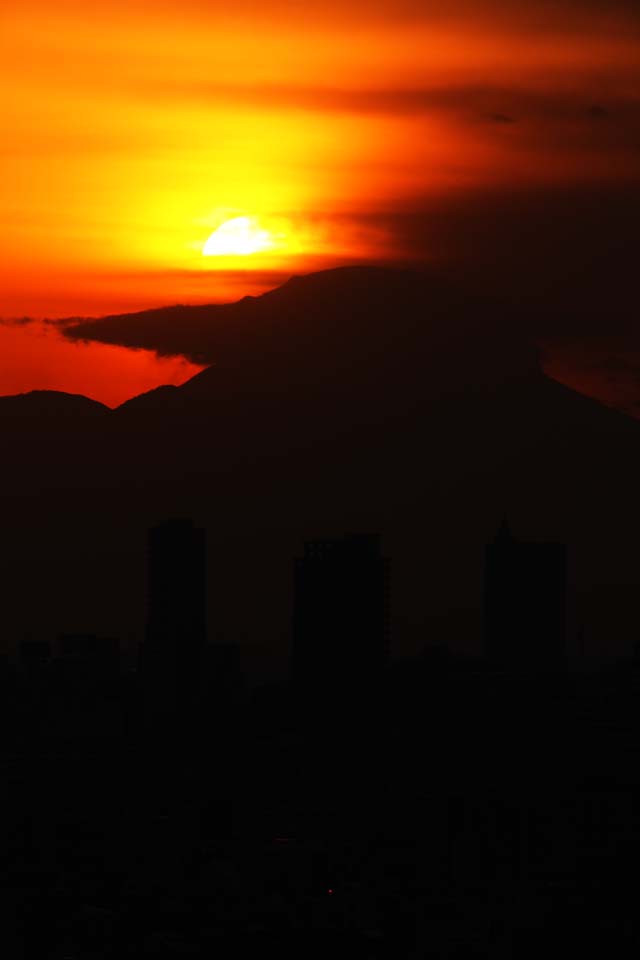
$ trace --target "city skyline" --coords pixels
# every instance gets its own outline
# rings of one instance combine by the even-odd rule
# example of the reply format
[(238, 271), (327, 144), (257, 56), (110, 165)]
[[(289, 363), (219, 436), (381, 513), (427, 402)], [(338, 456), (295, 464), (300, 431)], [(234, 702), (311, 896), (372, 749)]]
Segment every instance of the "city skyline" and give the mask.
[(640, 510), (640, 341), (636, 319), (640, 165), (640, 7), (636, 0), (457, 0), (438, 6), (419, 0), (64, 0), (4, 0), (0, 10), (0, 584), (0, 910), (9, 960), (148, 960), (275, 955), (282, 960), (539, 960), (552, 943), (564, 956), (638, 957), (640, 937), (633, 877), (640, 852)]

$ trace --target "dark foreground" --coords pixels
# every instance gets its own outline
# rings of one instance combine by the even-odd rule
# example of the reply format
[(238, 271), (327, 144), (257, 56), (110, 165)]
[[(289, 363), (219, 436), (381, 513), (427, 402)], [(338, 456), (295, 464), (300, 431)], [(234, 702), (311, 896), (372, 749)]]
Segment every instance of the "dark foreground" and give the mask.
[(640, 699), (634, 666), (579, 675), (515, 676), (438, 655), (397, 664), (367, 689), (294, 691), (286, 687), (263, 687), (250, 694), (235, 677), (202, 701), (149, 730), (141, 719), (136, 675), (57, 672), (53, 664), (7, 667), (4, 675), (2, 865), (2, 906), (5, 955), (17, 958), (234, 957), (273, 951), (280, 957), (324, 957), (336, 952), (354, 958), (463, 957), (537, 958), (552, 947), (575, 956), (588, 948), (616, 958), (637, 953), (640, 935), (636, 906), (636, 867), (640, 853)]

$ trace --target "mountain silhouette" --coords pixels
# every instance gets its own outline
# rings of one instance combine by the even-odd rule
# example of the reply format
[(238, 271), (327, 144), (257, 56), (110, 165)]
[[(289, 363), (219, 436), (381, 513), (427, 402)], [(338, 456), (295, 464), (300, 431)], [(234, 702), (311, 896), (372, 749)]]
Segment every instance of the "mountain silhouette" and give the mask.
[(0, 398), (0, 435), (11, 467), (0, 480), (3, 496), (8, 636), (44, 629), (45, 619), (24, 603), (34, 590), (61, 631), (98, 631), (136, 643), (143, 630), (144, 542), (146, 528), (170, 516), (188, 516), (207, 528), (210, 542), (210, 624), (213, 637), (241, 641), (257, 661), (285, 659), (290, 645), (291, 564), (304, 539), (371, 530), (381, 533), (385, 554), (393, 559), (393, 651), (410, 652), (428, 643), (447, 642), (457, 649), (478, 653), (480, 643), (483, 548), (506, 513), (517, 536), (565, 542), (572, 558), (572, 635), (581, 629), (592, 652), (604, 655), (629, 650), (639, 627), (635, 601), (640, 575), (635, 558), (640, 526), (636, 505), (640, 468), (637, 455), (640, 424), (549, 379), (542, 373), (537, 350), (524, 331), (487, 298), (474, 299), (454, 284), (426, 273), (351, 268), (296, 278), (264, 296), (229, 305), (172, 309), (87, 322), (72, 333), (141, 347), (147, 335), (156, 347), (210, 360), (212, 365), (179, 387), (162, 387), (92, 419), (35, 418), (28, 431), (10, 428), (19, 418), (2, 411), (11, 398)]
[[(314, 367), (324, 376), (344, 359), (348, 364), (359, 354), (358, 364), (381, 349), (385, 351), (429, 330), (433, 350), (441, 350), (448, 340), (489, 337), (494, 349), (507, 354), (518, 341), (538, 344), (546, 373), (588, 396), (638, 417), (640, 406), (637, 335), (633, 327), (621, 325), (619, 309), (613, 314), (583, 283), (569, 277), (542, 302), (533, 277), (520, 283), (518, 297), (470, 271), (447, 271), (443, 266), (410, 270), (362, 266), (340, 268), (294, 278), (272, 291), (232, 303), (197, 306), (177, 306), (82, 321), (71, 321), (63, 327), (66, 337), (154, 350), (163, 355), (183, 355), (200, 364), (255, 365), (281, 367), (286, 378), (296, 369), (307, 378)], [(466, 356), (460, 349), (459, 362)]]

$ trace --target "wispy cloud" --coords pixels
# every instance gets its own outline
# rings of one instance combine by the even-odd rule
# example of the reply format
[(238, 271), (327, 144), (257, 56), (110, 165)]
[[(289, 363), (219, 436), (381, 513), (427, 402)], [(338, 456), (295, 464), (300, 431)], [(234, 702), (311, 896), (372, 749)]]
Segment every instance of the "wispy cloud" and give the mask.
[(0, 317), (0, 325), (7, 327), (23, 327), (38, 322), (35, 318), (28, 316), (21, 317)]

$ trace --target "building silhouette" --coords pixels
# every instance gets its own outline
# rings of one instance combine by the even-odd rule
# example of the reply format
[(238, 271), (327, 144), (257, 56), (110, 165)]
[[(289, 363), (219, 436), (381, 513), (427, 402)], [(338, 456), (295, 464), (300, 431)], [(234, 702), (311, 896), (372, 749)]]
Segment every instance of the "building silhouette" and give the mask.
[(172, 519), (149, 530), (148, 553), (147, 622), (145, 639), (141, 653), (140, 668), (143, 691), (143, 702), (146, 719), (153, 724), (165, 719), (175, 723), (181, 718), (188, 719), (198, 701), (200, 690), (200, 672), (206, 637), (206, 551), (205, 532), (186, 519)]
[(120, 670), (120, 646), (117, 639), (89, 634), (62, 634), (57, 638), (56, 655), (53, 665), (58, 678), (79, 688), (105, 688), (116, 683)]
[(357, 684), (376, 675), (384, 665), (388, 654), (389, 636), (389, 561), (381, 556), (379, 537), (375, 535), (349, 535), (340, 540), (311, 541), (305, 544), (304, 557), (295, 559), (294, 576), (293, 654), (293, 676), (297, 683), (324, 688)]
[(493, 541), (486, 546), (484, 589), (484, 622), (485, 652), (489, 661), (499, 667), (521, 670), (554, 670), (561, 666), (565, 658), (567, 566), (566, 547), (561, 543), (521, 541), (513, 536), (505, 521)]
[(43, 640), (23, 639), (20, 645), (19, 652), (20, 664), (22, 669), (28, 672), (35, 671), (40, 671), (48, 667), (52, 656), (51, 645), (48, 640)]
[(94, 664), (102, 671), (119, 669), (120, 651), (120, 646), (117, 639), (90, 634), (64, 634), (58, 635), (56, 649), (57, 657), (70, 662)]

